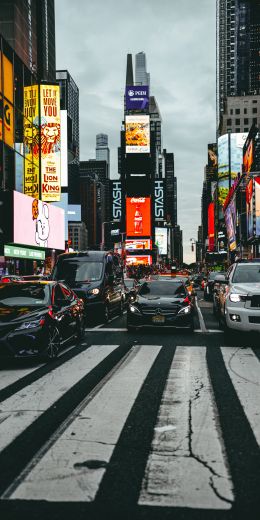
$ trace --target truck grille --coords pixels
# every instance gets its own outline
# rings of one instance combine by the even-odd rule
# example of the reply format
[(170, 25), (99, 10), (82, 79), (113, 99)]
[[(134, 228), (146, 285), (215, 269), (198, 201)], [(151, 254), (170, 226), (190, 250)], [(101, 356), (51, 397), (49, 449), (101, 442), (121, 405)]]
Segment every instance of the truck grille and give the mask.
[(255, 295), (251, 297), (251, 307), (258, 308), (260, 308), (260, 295)]

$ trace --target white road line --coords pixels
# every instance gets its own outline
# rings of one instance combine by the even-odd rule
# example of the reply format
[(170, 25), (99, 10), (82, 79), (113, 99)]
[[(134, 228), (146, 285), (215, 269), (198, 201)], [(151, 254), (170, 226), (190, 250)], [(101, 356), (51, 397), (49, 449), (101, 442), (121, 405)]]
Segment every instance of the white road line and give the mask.
[(140, 495), (139, 504), (156, 506), (219, 509), (230, 509), (233, 498), (232, 489), (232, 483), (227, 466), (223, 440), (221, 437), (219, 419), (207, 368), (205, 347), (194, 347), (177, 347), (163, 396), (153, 440)]
[(207, 328), (206, 328), (204, 320), (200, 307), (199, 308), (197, 297), (195, 297), (195, 304), (197, 309), (200, 325), (202, 332), (207, 332)]
[(88, 328), (90, 329), (84, 329), (88, 332), (123, 332), (127, 331), (127, 328), (106, 328), (94, 329)]
[(114, 374), (80, 413), (31, 471), (10, 497), (16, 499), (58, 501), (66, 502), (71, 501), (85, 502), (93, 501), (110, 459), (132, 406), (148, 373), (162, 346), (146, 345), (133, 346), (129, 355)]
[(254, 354), (251, 348), (243, 349), (235, 347), (221, 347), (223, 358), (228, 372), (238, 397), (253, 431), (258, 444), (260, 447), (260, 416), (259, 412), (260, 394), (260, 363), (258, 359)]
[[(86, 330), (86, 332), (126, 332), (127, 330), (127, 328), (105, 328), (95, 329), (89, 328), (84, 330)], [(222, 333), (222, 331), (217, 329), (201, 330), (203, 329), (196, 329), (195, 328), (194, 333), (199, 333), (201, 334), (206, 332), (207, 333)], [(144, 329), (140, 329), (141, 332), (143, 332), (146, 330)], [(158, 332), (159, 332), (159, 327), (158, 329), (153, 329)], [(180, 330), (180, 334), (181, 333), (181, 329), (177, 329), (175, 331)], [(175, 329), (171, 329), (174, 331)], [(138, 330), (137, 333), (135, 334), (138, 334)], [(166, 329), (169, 330), (169, 328)]]
[(93, 345), (88, 349), (63, 364), (42, 377), (27, 387), (23, 389), (1, 403), (0, 418), (0, 450), (2, 450), (7, 446), (38, 417), (51, 406), (61, 397), (74, 385), (104, 359), (113, 351), (118, 348), (118, 345)]

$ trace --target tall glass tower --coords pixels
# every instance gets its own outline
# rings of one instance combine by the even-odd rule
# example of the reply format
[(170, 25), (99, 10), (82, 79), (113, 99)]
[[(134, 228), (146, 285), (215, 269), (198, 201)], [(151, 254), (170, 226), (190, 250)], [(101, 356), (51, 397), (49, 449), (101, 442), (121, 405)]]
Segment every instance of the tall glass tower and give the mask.
[(144, 52), (139, 52), (139, 53), (135, 55), (135, 84), (138, 85), (146, 85), (150, 86), (150, 75), (151, 74), (147, 73), (146, 66), (146, 56)]

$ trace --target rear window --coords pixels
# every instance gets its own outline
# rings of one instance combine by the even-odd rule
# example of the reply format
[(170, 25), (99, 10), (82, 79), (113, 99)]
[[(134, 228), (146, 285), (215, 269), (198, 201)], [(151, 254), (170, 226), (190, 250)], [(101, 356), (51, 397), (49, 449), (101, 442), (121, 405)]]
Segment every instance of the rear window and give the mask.
[(0, 287), (0, 304), (6, 306), (37, 306), (48, 305), (50, 302), (50, 289), (49, 285), (27, 284), (20, 283), (15, 285), (7, 285)]
[(73, 258), (69, 259), (59, 260), (54, 269), (53, 276), (54, 280), (62, 280), (68, 283), (69, 285), (75, 282), (86, 282), (97, 281), (101, 279), (103, 270), (103, 263), (101, 262), (87, 261), (83, 258)]
[(232, 283), (260, 283), (260, 265), (256, 265), (244, 264), (243, 266), (241, 265), (236, 267), (235, 271), (233, 276)]
[(145, 282), (140, 289), (138, 293), (142, 296), (148, 296), (146, 295), (156, 296), (164, 296), (181, 297), (185, 297), (187, 293), (185, 288), (182, 283), (166, 282), (168, 281), (160, 282), (155, 281), (153, 282)]

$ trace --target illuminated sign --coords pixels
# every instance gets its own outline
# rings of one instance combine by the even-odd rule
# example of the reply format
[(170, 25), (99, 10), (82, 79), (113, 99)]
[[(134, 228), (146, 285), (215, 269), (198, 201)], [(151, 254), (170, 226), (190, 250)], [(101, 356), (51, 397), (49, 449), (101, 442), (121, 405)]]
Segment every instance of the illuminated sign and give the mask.
[(121, 220), (122, 212), (122, 195), (121, 182), (117, 181), (112, 181), (112, 220)]
[(155, 220), (160, 221), (160, 220), (164, 220), (164, 181), (162, 180), (155, 180), (154, 199), (154, 210)]
[(126, 265), (151, 265), (152, 263), (152, 257), (151, 255), (133, 256), (128, 256), (130, 255), (126, 256)]
[(64, 250), (65, 238), (65, 221), (64, 210), (55, 206), (14, 191), (13, 194), (13, 242), (19, 244)]
[(41, 195), (43, 201), (59, 201), (61, 193), (61, 162), (60, 152), (61, 148), (60, 115), (60, 87), (56, 85), (40, 85), (40, 112), (41, 116), (40, 121), (41, 149)]
[(254, 159), (253, 154), (253, 148), (254, 150), (253, 144), (253, 140), (251, 140), (248, 145), (244, 155), (243, 158), (243, 170), (248, 173), (252, 170), (251, 169), (253, 162)]
[(208, 251), (212, 252), (213, 250), (214, 252), (215, 240), (215, 214), (214, 202), (211, 202), (208, 206)]
[(126, 102), (126, 110), (141, 110), (148, 109), (149, 105), (149, 86), (145, 86), (141, 85), (142, 86), (126, 86), (125, 96)]
[(24, 176), (23, 191), (25, 195), (28, 195), (38, 199), (39, 197), (39, 153), (40, 149), (39, 128), (39, 104), (38, 85), (31, 85), (33, 86), (24, 87), (24, 105), (23, 109), (24, 113), (23, 126), (24, 153), (25, 157), (24, 166)]
[(18, 258), (22, 258), (34, 260), (44, 260), (45, 258), (45, 251), (43, 251), (39, 249), (37, 250), (20, 247), (11, 245), (5, 245), (4, 248), (4, 256)]
[(256, 177), (254, 178), (255, 186), (255, 233), (257, 237), (260, 237), (260, 177)]
[(234, 251), (235, 250), (237, 246), (236, 241), (236, 209), (234, 201), (232, 201), (226, 209), (225, 214), (225, 220), (229, 245), (229, 250)]
[(157, 246), (159, 255), (167, 255), (167, 247), (168, 239), (167, 241), (168, 232), (167, 228), (163, 228), (157, 227), (155, 229), (155, 243)]
[[(0, 140), (4, 140), (4, 141), (8, 146), (13, 147), (14, 145), (14, 123), (13, 100), (13, 90), (14, 86), (13, 81), (13, 66), (11, 62), (0, 51)], [(2, 76), (2, 70), (3, 72), (3, 79)], [(3, 121), (2, 118), (2, 112), (3, 114)]]
[(208, 166), (211, 168), (217, 168), (218, 162), (217, 151), (217, 147), (216, 143), (210, 143), (212, 144), (208, 144)]
[(128, 197), (126, 200), (126, 231), (128, 237), (141, 236), (151, 236), (151, 201), (150, 197)]
[(134, 250), (142, 250), (149, 249), (149, 251), (152, 247), (152, 242), (150, 239), (146, 239), (132, 240), (127, 239), (125, 242), (125, 249), (129, 251)]
[(150, 121), (148, 115), (125, 116), (125, 128), (126, 150), (126, 154), (141, 154), (150, 153)]
[(252, 238), (254, 234), (253, 223), (253, 200), (254, 182), (252, 177), (247, 185), (246, 190), (246, 198), (247, 218), (247, 232), (248, 240)]

